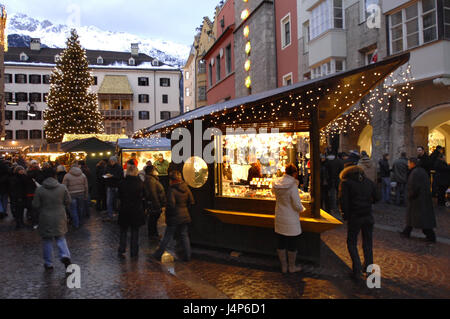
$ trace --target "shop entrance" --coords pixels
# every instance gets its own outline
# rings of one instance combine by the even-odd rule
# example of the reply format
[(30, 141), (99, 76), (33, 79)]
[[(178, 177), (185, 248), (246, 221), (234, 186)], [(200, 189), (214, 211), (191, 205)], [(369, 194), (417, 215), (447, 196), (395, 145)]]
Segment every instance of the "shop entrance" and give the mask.
[(421, 114), (413, 123), (412, 127), (427, 127), (429, 135), (428, 136), (428, 145), (430, 153), (439, 145), (445, 148), (446, 154), (447, 162), (449, 162), (450, 157), (450, 104), (446, 104), (437, 106), (430, 109)]

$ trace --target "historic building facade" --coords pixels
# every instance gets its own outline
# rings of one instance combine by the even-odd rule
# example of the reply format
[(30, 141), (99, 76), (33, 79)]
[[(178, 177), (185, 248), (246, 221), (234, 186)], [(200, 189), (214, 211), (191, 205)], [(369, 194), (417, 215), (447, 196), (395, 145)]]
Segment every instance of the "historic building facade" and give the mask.
[[(155, 59), (139, 52), (138, 44), (132, 44), (131, 52), (87, 51), (87, 56), (90, 68), (95, 80), (92, 91), (98, 94), (99, 109), (104, 118), (105, 130), (106, 134), (120, 134), (131, 135), (138, 130), (179, 115), (180, 111), (180, 80), (181, 74), (180, 69), (165, 65)], [(32, 39), (30, 48), (10, 48), (5, 55), (5, 98), (11, 105), (7, 105), (5, 113), (6, 135), (4, 143), (13, 143), (19, 145), (41, 145), (45, 139), (43, 113), (47, 106), (46, 100), (50, 85), (50, 77), (55, 66), (62, 49), (41, 48), (39, 39)]]

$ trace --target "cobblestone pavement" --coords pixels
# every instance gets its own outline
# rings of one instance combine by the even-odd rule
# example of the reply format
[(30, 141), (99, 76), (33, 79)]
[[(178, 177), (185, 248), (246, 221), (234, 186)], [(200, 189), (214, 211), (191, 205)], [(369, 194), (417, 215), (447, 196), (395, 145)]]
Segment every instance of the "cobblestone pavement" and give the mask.
[(36, 231), (27, 230), (15, 231), (11, 219), (0, 221), (0, 268), (2, 272), (0, 279), (0, 298), (68, 298), (129, 299), (140, 298), (163, 299), (227, 299), (287, 299), (304, 298), (308, 299), (353, 298), (450, 298), (450, 246), (442, 243), (430, 245), (417, 238), (408, 239), (400, 238), (397, 233), (380, 229), (374, 230), (374, 261), (382, 267), (382, 289), (369, 290), (365, 285), (354, 283), (348, 276), (351, 263), (346, 248), (346, 229), (342, 227), (323, 235), (321, 267), (304, 263), (302, 273), (287, 275), (279, 274), (277, 260), (268, 257), (243, 255), (231, 258), (229, 251), (211, 250), (195, 246), (193, 260), (187, 263), (177, 261), (162, 263), (156, 262), (149, 258), (156, 245), (148, 241), (143, 229), (140, 240), (140, 259), (132, 260), (128, 257), (122, 261), (117, 258), (118, 226), (112, 223), (102, 223), (99, 213), (94, 213), (81, 230), (68, 232), (67, 239), (72, 255), (72, 261), (81, 266), (81, 289), (68, 289), (62, 264), (55, 263), (55, 270), (50, 273), (43, 271), (40, 239)]

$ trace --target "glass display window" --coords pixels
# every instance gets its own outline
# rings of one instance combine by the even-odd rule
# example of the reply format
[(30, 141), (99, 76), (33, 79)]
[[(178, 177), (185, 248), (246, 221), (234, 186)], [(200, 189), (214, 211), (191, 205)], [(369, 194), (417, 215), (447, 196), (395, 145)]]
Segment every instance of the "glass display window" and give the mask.
[[(147, 162), (151, 161), (154, 166), (158, 169), (158, 165), (155, 165), (156, 162), (160, 161), (160, 155), (162, 155), (162, 159), (165, 164), (166, 160), (169, 164), (171, 161), (171, 151), (149, 151), (132, 150), (128, 151), (122, 151), (122, 162), (124, 167), (128, 160), (133, 159), (133, 153), (138, 165), (138, 169), (143, 170)], [(158, 173), (161, 175), (167, 175), (167, 172), (163, 171)], [(168, 164), (166, 165), (159, 165), (160, 169), (165, 168)]]
[(216, 196), (220, 197), (275, 200), (272, 190), (273, 182), (284, 175), (286, 165), (295, 164), (299, 170), (300, 187), (299, 191), (302, 201), (308, 202), (312, 199), (309, 193), (310, 175), (309, 167), (310, 139), (308, 132), (297, 132), (295, 133), (274, 133), (250, 134), (224, 135), (216, 138), (216, 145), (219, 149), (216, 160)]

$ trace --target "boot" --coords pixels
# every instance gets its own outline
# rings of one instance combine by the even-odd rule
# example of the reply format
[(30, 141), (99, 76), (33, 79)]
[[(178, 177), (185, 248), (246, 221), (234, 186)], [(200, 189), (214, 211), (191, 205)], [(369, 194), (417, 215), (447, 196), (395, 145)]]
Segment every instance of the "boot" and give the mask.
[(281, 264), (282, 272), (283, 273), (287, 273), (288, 269), (287, 260), (286, 250), (277, 250), (279, 259)]
[(289, 271), (291, 273), (299, 272), (302, 270), (301, 266), (296, 266), (296, 260), (297, 252), (288, 252)]

